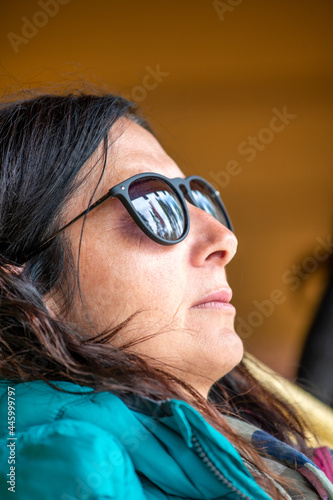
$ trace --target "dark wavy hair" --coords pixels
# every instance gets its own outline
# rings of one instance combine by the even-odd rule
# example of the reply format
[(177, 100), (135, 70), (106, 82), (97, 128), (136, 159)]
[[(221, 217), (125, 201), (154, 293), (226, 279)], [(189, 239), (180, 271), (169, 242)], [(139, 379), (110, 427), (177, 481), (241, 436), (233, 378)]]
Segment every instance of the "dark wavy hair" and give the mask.
[[(271, 479), (280, 480), (268, 468), (258, 453), (229, 427), (222, 415), (230, 414), (257, 425), (283, 441), (311, 456), (305, 437), (306, 428), (289, 405), (271, 394), (252, 376), (243, 362), (212, 386), (207, 400), (192, 387), (171, 374), (166, 365), (152, 363), (142, 355), (131, 351), (132, 342), (117, 348), (112, 343), (113, 338), (127, 326), (138, 312), (116, 327), (90, 336), (65, 319), (75, 290), (79, 286), (77, 264), (72, 255), (70, 244), (64, 231), (44, 250), (25, 262), (27, 256), (61, 226), (63, 212), (70, 198), (98, 167), (98, 160), (88, 170), (83, 168), (102, 144), (103, 150), (104, 166), (99, 174), (99, 183), (103, 175), (108, 150), (107, 139), (116, 140), (112, 127), (121, 117), (134, 121), (151, 132), (149, 125), (138, 113), (135, 105), (121, 97), (109, 94), (73, 92), (65, 95), (39, 94), (3, 103), (0, 108), (0, 376), (11, 381), (43, 380), (57, 389), (56, 381), (64, 380), (91, 387), (96, 391), (111, 391), (147, 396), (156, 400), (175, 398), (186, 401), (197, 409), (207, 421), (226, 436), (252, 465), (256, 481), (274, 498), (279, 498), (279, 492)], [(44, 299), (56, 293), (61, 299), (60, 315), (50, 314)], [(98, 185), (91, 188), (92, 197)]]

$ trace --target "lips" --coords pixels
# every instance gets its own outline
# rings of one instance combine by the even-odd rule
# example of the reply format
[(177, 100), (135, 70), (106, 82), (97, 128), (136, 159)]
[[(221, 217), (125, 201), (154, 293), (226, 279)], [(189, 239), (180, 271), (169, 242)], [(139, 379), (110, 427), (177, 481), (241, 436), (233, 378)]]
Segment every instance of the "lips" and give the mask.
[(230, 301), (232, 297), (232, 290), (229, 288), (224, 288), (219, 290), (202, 297), (199, 301), (195, 303), (192, 307), (196, 307), (201, 305), (206, 304), (213, 302), (220, 303), (229, 304)]

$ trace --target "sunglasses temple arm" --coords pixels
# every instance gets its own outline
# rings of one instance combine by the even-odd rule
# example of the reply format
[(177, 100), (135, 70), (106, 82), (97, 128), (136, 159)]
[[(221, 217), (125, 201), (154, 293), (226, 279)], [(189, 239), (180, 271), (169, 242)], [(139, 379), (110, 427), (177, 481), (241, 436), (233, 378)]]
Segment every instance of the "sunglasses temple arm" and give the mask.
[(47, 247), (53, 239), (57, 236), (64, 230), (76, 222), (76, 221), (85, 216), (92, 210), (101, 204), (108, 199), (112, 197), (109, 191), (107, 194), (106, 194), (87, 209), (82, 212), (71, 221), (64, 226), (55, 233), (49, 238), (42, 243), (39, 247), (26, 257), (25, 262), (39, 253)]

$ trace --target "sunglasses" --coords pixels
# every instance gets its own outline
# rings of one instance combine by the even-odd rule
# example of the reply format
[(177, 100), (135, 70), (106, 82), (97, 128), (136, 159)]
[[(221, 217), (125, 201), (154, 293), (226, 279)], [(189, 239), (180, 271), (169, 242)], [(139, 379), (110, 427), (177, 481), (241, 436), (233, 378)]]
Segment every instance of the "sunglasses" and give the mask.
[(186, 201), (210, 214), (230, 230), (233, 231), (232, 224), (218, 192), (210, 183), (201, 177), (193, 175), (186, 178), (176, 178), (170, 179), (162, 175), (154, 173), (142, 173), (133, 176), (113, 187), (101, 198), (50, 237), (28, 256), (27, 260), (44, 250), (56, 236), (82, 217), (108, 199), (118, 198), (136, 223), (149, 238), (162, 245), (172, 245), (181, 242), (187, 235), (189, 231), (189, 214)]

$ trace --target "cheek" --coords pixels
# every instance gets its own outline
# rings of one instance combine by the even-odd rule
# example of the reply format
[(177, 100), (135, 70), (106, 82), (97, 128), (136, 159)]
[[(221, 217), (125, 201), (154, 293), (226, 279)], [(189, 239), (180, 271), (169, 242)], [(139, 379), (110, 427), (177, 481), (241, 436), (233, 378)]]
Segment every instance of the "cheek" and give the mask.
[[(82, 247), (80, 263), (80, 284), (85, 307), (92, 322), (100, 328), (108, 324), (117, 324), (138, 310), (144, 309), (148, 312), (141, 315), (142, 321), (152, 319), (160, 324), (164, 317), (169, 320), (176, 312), (182, 301), (182, 288), (179, 283), (186, 283), (181, 277), (181, 270), (175, 266), (175, 259), (171, 259), (169, 253), (151, 244), (145, 245), (141, 243), (134, 247), (125, 241), (120, 245), (118, 240), (117, 245), (108, 244), (104, 242), (95, 240), (93, 248)], [(154, 246), (154, 252), (148, 251), (150, 246)]]

